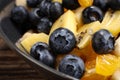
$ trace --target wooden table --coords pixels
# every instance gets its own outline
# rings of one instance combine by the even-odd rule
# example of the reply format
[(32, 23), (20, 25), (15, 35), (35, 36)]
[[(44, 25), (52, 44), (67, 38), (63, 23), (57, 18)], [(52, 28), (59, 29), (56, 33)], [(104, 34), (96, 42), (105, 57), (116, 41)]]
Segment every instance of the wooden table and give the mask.
[(44, 80), (44, 79), (39, 77), (37, 72), (28, 64), (20, 57), (6, 45), (4, 41), (0, 38), (0, 80)]

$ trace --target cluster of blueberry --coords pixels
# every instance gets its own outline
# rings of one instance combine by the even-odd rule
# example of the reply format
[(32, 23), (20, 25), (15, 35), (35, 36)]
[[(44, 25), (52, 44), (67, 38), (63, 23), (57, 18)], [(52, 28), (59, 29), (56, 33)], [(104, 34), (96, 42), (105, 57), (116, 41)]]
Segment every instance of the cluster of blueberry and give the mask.
[[(28, 6), (33, 9), (30, 11), (28, 11), (25, 7), (21, 6), (17, 6), (12, 9), (11, 13), (11, 17), (12, 21), (16, 23), (18, 27), (19, 24), (21, 28), (22, 27), (23, 27), (22, 30), (25, 30), (25, 27), (29, 26), (29, 28), (27, 28), (27, 30), (31, 28), (37, 29), (38, 32), (43, 32), (47, 34), (48, 34), (54, 21), (62, 15), (64, 11), (62, 6), (63, 5), (57, 2), (53, 2), (50, 0), (27, 0), (27, 6)], [(27, 26), (25, 25), (26, 23), (27, 25)]]
[[(30, 27), (28, 28), (36, 28), (38, 32), (43, 32), (47, 34), (49, 34), (49, 32), (53, 23), (64, 13), (64, 8), (70, 9), (73, 10), (79, 7), (80, 7), (78, 0), (62, 0), (62, 4), (58, 2), (53, 2), (50, 0), (27, 0), (27, 6), (32, 8), (34, 9), (30, 11), (26, 10), (27, 9), (22, 6), (18, 6), (12, 9), (11, 14), (11, 18), (14, 23), (21, 26), (21, 27), (25, 27), (21, 30), (23, 31), (28, 25), (28, 23)], [(33, 45), (32, 49), (31, 47), (30, 55), (34, 57), (36, 59), (51, 67), (55, 67), (55, 56), (60, 53), (65, 53), (63, 54), (70, 52), (76, 45), (76, 39), (74, 35), (70, 30), (63, 28), (58, 28), (52, 33), (51, 34), (49, 38), (49, 45), (45, 43), (39, 42)], [(104, 12), (109, 8), (116, 10), (120, 9), (120, 1), (118, 0), (94, 0), (93, 6), (92, 6), (85, 8), (82, 14), (83, 18), (83, 22), (86, 24), (97, 20), (102, 21), (104, 16)], [(58, 69), (59, 71), (72, 76), (76, 78), (80, 78), (83, 75), (85, 68), (83, 60), (79, 57), (75, 56), (69, 54), (62, 59), (58, 67)], [(94, 50), (98, 53), (107, 53), (114, 49), (114, 37), (107, 31), (103, 29), (94, 34), (92, 40), (92, 45)], [(26, 23), (27, 25), (27, 26), (25, 25)], [(98, 40), (100, 41), (95, 41)]]
[[(11, 19), (15, 24), (16, 25), (22, 27), (22, 31), (25, 30), (25, 27), (29, 26), (27, 29), (27, 30), (32, 28), (33, 29), (37, 29), (38, 32), (43, 32), (47, 34), (49, 34), (51, 27), (54, 22), (58, 18), (64, 13), (64, 7), (68, 9), (72, 9), (72, 10), (77, 8), (80, 6), (77, 0), (63, 0), (62, 3), (62, 4), (58, 2), (53, 2), (50, 0), (26, 0), (27, 2), (27, 6), (31, 8), (32, 8), (32, 10), (28, 11), (25, 7), (21, 6), (17, 6), (12, 9), (11, 14)], [(39, 42), (33, 45), (30, 51), (30, 55), (37, 60), (53, 68), (55, 67), (56, 59), (55, 61), (55, 56), (60, 53), (64, 53), (64, 54), (69, 52), (74, 48), (76, 44), (76, 40), (74, 35), (70, 30), (63, 28), (57, 28), (50, 36), (49, 41), (49, 45), (45, 43), (41, 42)], [(59, 63), (58, 69), (59, 71), (64, 73), (75, 77), (78, 78), (82, 77), (82, 76), (84, 72), (85, 68), (83, 60), (79, 57), (72, 55), (67, 55), (62, 59), (60, 65)]]

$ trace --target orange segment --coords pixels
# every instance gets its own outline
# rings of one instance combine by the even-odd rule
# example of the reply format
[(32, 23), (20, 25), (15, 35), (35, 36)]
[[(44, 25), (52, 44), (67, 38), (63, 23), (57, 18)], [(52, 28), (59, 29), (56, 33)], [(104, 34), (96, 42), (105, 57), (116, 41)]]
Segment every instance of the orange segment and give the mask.
[(83, 7), (87, 7), (92, 5), (93, 4), (93, 0), (78, 0), (79, 4)]
[(97, 56), (96, 61), (96, 68), (95, 66), (96, 70), (96, 74), (97, 73), (104, 76), (109, 76), (111, 75), (115, 72), (116, 68), (117, 70), (119, 66), (120, 68), (120, 57), (116, 57), (116, 56), (109, 54), (105, 54), (107, 55), (101, 55)]

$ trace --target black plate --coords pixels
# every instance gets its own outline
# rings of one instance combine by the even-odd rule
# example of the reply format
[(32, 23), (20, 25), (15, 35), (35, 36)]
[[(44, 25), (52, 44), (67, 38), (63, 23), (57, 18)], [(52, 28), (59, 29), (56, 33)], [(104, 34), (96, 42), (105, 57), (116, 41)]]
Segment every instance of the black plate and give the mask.
[(51, 68), (39, 62), (34, 59), (28, 54), (24, 52), (23, 52), (16, 47), (15, 44), (18, 39), (22, 36), (20, 33), (14, 26), (9, 18), (9, 15), (11, 10), (14, 6), (14, 0), (0, 0), (0, 35), (5, 41), (9, 46), (9, 47), (15, 51), (17, 51), (15, 52), (19, 55), (33, 67), (39, 72), (40, 77), (42, 77), (46, 80), (46, 79), (49, 80), (74, 80), (76, 79), (72, 77), (59, 72), (54, 69)]

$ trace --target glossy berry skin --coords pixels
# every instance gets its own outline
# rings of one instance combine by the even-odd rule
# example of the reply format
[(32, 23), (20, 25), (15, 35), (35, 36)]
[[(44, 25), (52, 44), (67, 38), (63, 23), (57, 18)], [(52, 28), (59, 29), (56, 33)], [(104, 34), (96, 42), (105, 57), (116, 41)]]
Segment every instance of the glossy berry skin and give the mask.
[(27, 0), (27, 6), (33, 8), (37, 7), (38, 3), (39, 5), (39, 0)]
[(92, 6), (85, 8), (82, 13), (83, 22), (86, 24), (91, 22), (98, 21), (96, 20), (102, 21), (103, 19), (103, 15), (104, 17), (103, 13), (100, 8), (99, 8), (95, 6)]
[(107, 11), (108, 7), (107, 4), (108, 0), (94, 0), (93, 5), (98, 7), (103, 11)]
[(28, 18), (28, 12), (25, 8), (21, 6), (16, 6), (18, 7), (14, 7), (11, 11), (11, 17), (12, 21), (18, 24), (22, 24), (26, 22)]
[(92, 38), (92, 46), (95, 52), (99, 54), (105, 54), (110, 52), (114, 50), (114, 45), (115, 41), (113, 36), (112, 35), (108, 30), (102, 29), (100, 30), (95, 33), (94, 34)]
[(65, 53), (69, 53), (72, 49), (73, 51), (73, 47), (74, 48), (76, 44), (76, 40), (74, 35), (70, 30), (63, 28), (59, 28), (57, 29), (52, 33), (51, 34), (49, 40), (49, 45), (52, 51), (56, 54), (63, 53), (64, 54)]
[(51, 67), (55, 67), (54, 66), (55, 59), (54, 56), (51, 54), (50, 49), (49, 47), (46, 43), (38, 42), (34, 44), (31, 49), (30, 54), (32, 57), (41, 62)]
[(74, 55), (69, 55), (71, 54), (67, 55), (60, 61), (60, 63), (58, 67), (59, 71), (74, 77), (80, 79), (82, 76), (85, 70), (85, 66), (83, 60), (81, 58)]
[(57, 20), (64, 12), (64, 10), (62, 6), (63, 5), (58, 2), (54, 2), (52, 3), (51, 4), (49, 10), (50, 17), (52, 20), (53, 21)]
[(120, 0), (108, 0), (108, 7), (112, 9), (113, 10), (120, 10)]
[(42, 17), (47, 17), (45, 16), (49, 17), (49, 10), (51, 3), (51, 1), (49, 0), (45, 0), (41, 1), (41, 3), (39, 5), (40, 13), (38, 14)]
[(35, 9), (33, 9), (29, 14), (29, 19), (30, 23), (36, 26), (39, 22), (41, 18), (38, 14), (39, 14), (39, 9), (37, 8)]
[(66, 9), (71, 9), (72, 10), (77, 8), (80, 7), (79, 2), (78, 4), (78, 0), (62, 0), (62, 3), (63, 7), (68, 8)]
[(52, 26), (52, 22), (46, 17), (42, 18), (41, 19), (37, 25), (37, 30), (38, 32), (42, 32), (48, 34), (49, 34), (50, 30)]

